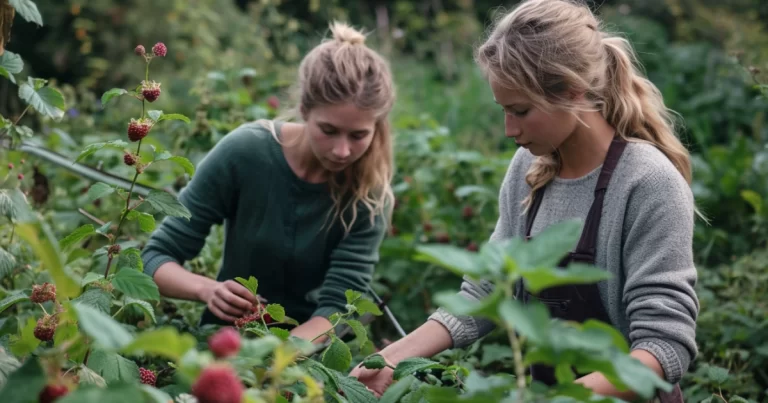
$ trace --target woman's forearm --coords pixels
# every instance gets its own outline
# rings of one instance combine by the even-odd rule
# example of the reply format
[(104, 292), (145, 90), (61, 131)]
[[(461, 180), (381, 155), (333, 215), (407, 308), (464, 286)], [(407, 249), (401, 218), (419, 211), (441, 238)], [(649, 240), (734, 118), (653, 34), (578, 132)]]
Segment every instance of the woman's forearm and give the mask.
[[(594, 372), (576, 380), (576, 382), (590, 389), (595, 393), (604, 396), (616, 397), (626, 401), (632, 401), (638, 398), (638, 394), (631, 390), (624, 391), (620, 391), (602, 374), (598, 372)], [(651, 354), (644, 350), (634, 350), (629, 354), (654, 371), (660, 378), (664, 379), (665, 374), (658, 360)]]
[(154, 280), (158, 287), (160, 293), (165, 297), (196, 301), (207, 302), (206, 291), (214, 288), (217, 282), (213, 279), (207, 277), (192, 273), (175, 262), (168, 262), (161, 265), (156, 271), (154, 275)]
[(443, 351), (453, 347), (453, 341), (449, 332), (442, 324), (433, 320), (427, 320), (425, 323), (405, 337), (386, 347), (379, 354), (383, 356), (389, 362), (394, 365), (405, 359), (415, 357), (420, 357), (429, 358)]

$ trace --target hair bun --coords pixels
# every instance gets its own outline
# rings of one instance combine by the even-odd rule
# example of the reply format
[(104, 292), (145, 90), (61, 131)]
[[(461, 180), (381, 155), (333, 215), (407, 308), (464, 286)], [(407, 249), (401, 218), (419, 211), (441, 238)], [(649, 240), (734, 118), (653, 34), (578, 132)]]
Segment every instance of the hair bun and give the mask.
[(334, 21), (331, 25), (330, 29), (332, 33), (334, 39), (340, 42), (345, 42), (354, 45), (360, 44), (361, 45), (365, 43), (366, 36), (361, 32), (347, 24)]

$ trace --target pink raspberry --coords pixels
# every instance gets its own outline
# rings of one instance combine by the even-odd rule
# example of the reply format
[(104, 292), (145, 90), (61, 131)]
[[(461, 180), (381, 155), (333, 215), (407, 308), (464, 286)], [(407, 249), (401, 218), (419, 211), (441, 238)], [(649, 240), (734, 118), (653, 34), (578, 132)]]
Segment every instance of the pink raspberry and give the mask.
[(209, 348), (216, 358), (226, 358), (237, 354), (241, 346), (241, 338), (238, 331), (231, 327), (222, 328), (209, 338), (208, 343)]
[(39, 319), (33, 331), (34, 336), (41, 341), (48, 341), (52, 340), (58, 323), (58, 319), (54, 316), (46, 314), (41, 318)]
[(149, 102), (153, 102), (160, 96), (161, 92), (160, 86), (161, 84), (154, 81), (148, 82), (142, 80), (142, 94), (144, 98)]
[(150, 119), (143, 118), (138, 120), (132, 118), (129, 124), (128, 129), (128, 136), (130, 141), (135, 142), (140, 140), (144, 138), (148, 133), (151, 128), (153, 123)]
[(146, 52), (146, 51), (143, 45), (139, 45), (134, 49), (134, 53), (139, 56), (145, 56)]
[(154, 371), (149, 370), (142, 367), (143, 368), (139, 368), (140, 379), (140, 383), (152, 386), (156, 386), (156, 375)]
[(152, 51), (155, 56), (163, 57), (166, 56), (167, 52), (167, 48), (165, 44), (161, 42), (158, 42), (153, 46)]
[(124, 163), (129, 166), (131, 166), (135, 165), (136, 161), (136, 156), (130, 153), (125, 153), (124, 156)]
[(68, 394), (69, 390), (67, 386), (62, 384), (56, 385), (49, 384), (44, 387), (41, 391), (38, 397), (38, 401), (41, 403), (51, 403)]
[(55, 284), (45, 282), (41, 285), (33, 285), (31, 294), (30, 299), (33, 303), (43, 303), (47, 301), (54, 301), (56, 298), (56, 288)]
[(204, 368), (200, 375), (191, 388), (192, 395), (196, 397), (199, 403), (240, 403), (244, 393), (244, 388), (236, 372), (231, 366), (221, 363), (215, 363)]

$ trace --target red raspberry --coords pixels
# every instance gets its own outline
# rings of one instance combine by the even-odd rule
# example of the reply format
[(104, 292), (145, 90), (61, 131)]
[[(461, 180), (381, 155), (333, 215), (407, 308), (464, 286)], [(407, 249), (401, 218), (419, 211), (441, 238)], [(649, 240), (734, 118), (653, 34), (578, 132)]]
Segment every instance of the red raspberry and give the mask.
[(240, 403), (244, 393), (244, 388), (237, 374), (231, 366), (221, 363), (215, 363), (205, 367), (191, 388), (192, 395), (196, 397), (199, 403)]
[(216, 358), (225, 358), (236, 355), (240, 349), (241, 345), (241, 338), (239, 332), (235, 329), (231, 327), (222, 328), (209, 338), (208, 343), (209, 348)]
[(60, 384), (62, 385), (46, 385), (41, 391), (38, 397), (40, 403), (49, 403), (53, 402), (62, 397), (68, 394), (69, 391), (66, 385)]
[(56, 285), (46, 282), (41, 285), (33, 285), (32, 291), (30, 299), (33, 303), (43, 303), (47, 301), (54, 301), (56, 298)]
[(142, 367), (143, 368), (139, 368), (140, 380), (141, 383), (146, 385), (155, 386), (156, 384), (156, 375), (154, 371), (149, 370)]
[(129, 166), (131, 166), (135, 165), (136, 161), (136, 156), (130, 153), (125, 153), (124, 156), (124, 163)]
[(167, 48), (165, 44), (161, 42), (158, 42), (153, 46), (152, 51), (155, 56), (163, 57), (166, 56), (167, 52)]
[(142, 94), (144, 98), (149, 102), (153, 102), (158, 99), (161, 93), (160, 84), (154, 81), (148, 82), (142, 80)]
[(267, 102), (270, 107), (274, 109), (278, 109), (280, 105), (279, 99), (275, 96), (270, 96), (267, 101)]
[(14, 167), (14, 164), (13, 163), (9, 163), (8, 166), (8, 167), (11, 171)]
[(139, 45), (134, 49), (134, 53), (137, 55), (141, 56), (145, 56), (146, 52), (146, 51), (143, 45)]
[(21, 173), (20, 172), (17, 176), (18, 180), (22, 180), (24, 179), (24, 175)]
[(263, 315), (264, 322), (268, 324), (273, 322), (272, 318), (266, 311), (263, 305), (259, 303), (251, 307), (251, 312), (236, 320), (234, 323), (237, 328), (243, 328), (248, 324), (254, 322), (260, 322)]
[(39, 319), (33, 332), (34, 336), (41, 341), (48, 341), (52, 340), (55, 332), (58, 321), (56, 317), (46, 314), (41, 318)]
[(132, 118), (129, 124), (128, 129), (128, 136), (130, 141), (134, 142), (138, 141), (142, 139), (147, 135), (150, 130), (152, 126), (152, 120), (144, 118), (137, 120)]

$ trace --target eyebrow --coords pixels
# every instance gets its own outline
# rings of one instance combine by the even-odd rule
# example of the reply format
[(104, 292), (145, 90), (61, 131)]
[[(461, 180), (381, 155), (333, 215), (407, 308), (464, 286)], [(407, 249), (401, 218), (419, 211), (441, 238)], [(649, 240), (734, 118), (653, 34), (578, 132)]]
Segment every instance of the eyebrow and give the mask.
[[(318, 121), (318, 126), (325, 126), (332, 129), (337, 130), (338, 130), (338, 127), (330, 123), (322, 121)], [(370, 132), (370, 130), (366, 129), (359, 129), (355, 130), (351, 130), (351, 133), (356, 134), (366, 134)]]
[(526, 106), (530, 106), (529, 103), (512, 103), (503, 105), (498, 102), (499, 101), (494, 100), (495, 103), (500, 105), (506, 108), (511, 107), (517, 107)]

